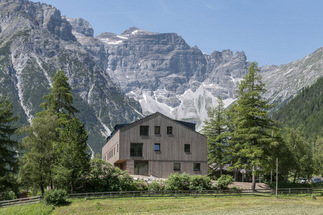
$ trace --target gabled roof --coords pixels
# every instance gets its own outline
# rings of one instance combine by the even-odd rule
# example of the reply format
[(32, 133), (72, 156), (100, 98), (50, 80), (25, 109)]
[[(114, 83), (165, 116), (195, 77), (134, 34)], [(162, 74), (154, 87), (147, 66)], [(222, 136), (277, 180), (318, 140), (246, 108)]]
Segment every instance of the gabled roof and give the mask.
[(139, 124), (141, 124), (154, 118), (160, 116), (164, 117), (176, 123), (180, 126), (183, 126), (203, 136), (205, 136), (195, 131), (195, 123), (193, 123), (182, 121), (172, 119), (158, 112), (155, 113), (150, 115), (149, 115), (141, 119), (128, 124), (118, 124), (113, 128), (115, 129), (107, 139), (107, 141), (111, 139), (115, 133), (119, 130), (123, 131), (131, 128)]

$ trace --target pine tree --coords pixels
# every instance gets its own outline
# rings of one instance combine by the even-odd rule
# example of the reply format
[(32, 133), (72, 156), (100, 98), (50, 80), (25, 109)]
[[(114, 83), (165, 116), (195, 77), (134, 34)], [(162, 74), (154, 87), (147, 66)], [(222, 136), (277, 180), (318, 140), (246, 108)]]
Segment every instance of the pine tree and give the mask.
[(52, 110), (57, 113), (67, 113), (74, 116), (75, 113), (80, 112), (72, 105), (73, 103), (73, 98), (71, 90), (71, 88), (68, 83), (68, 77), (65, 75), (63, 70), (58, 70), (53, 78), (53, 86), (51, 89), (51, 93), (43, 97), (47, 101), (41, 105), (45, 108), (43, 109), (48, 109)]
[(227, 142), (228, 136), (228, 126), (227, 117), (223, 102), (221, 98), (218, 98), (218, 107), (208, 110), (208, 120), (204, 121), (205, 125), (202, 130), (203, 134), (207, 136), (208, 152), (208, 160), (209, 164), (215, 164), (220, 170), (220, 174), (222, 177), (222, 171), (224, 164), (228, 163), (227, 156), (227, 146), (228, 146)]
[(17, 146), (17, 141), (12, 138), (17, 129), (14, 123), (18, 120), (18, 116), (13, 116), (12, 102), (11, 104), (7, 99), (4, 99), (4, 97), (0, 96), (0, 191), (4, 191), (12, 186), (12, 175), (17, 169), (17, 152), (16, 154)]
[(238, 99), (236, 107), (237, 116), (236, 121), (236, 128), (232, 134), (234, 139), (239, 141), (240, 149), (238, 153), (240, 157), (248, 159), (246, 165), (252, 169), (252, 188), (254, 191), (256, 183), (255, 176), (257, 168), (262, 166), (262, 162), (266, 160), (264, 156), (272, 141), (270, 131), (273, 126), (273, 122), (268, 117), (268, 111), (271, 106), (267, 104), (266, 100), (262, 98), (262, 95), (265, 91), (265, 87), (258, 72), (259, 71), (257, 63), (252, 63), (248, 69), (248, 73), (241, 82), (237, 91), (237, 95)]

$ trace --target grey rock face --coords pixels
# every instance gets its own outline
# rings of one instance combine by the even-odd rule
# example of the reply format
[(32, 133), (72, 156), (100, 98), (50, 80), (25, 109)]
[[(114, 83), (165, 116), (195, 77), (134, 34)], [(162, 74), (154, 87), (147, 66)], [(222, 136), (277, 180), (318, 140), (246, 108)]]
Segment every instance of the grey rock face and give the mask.
[(88, 37), (93, 37), (94, 35), (94, 31), (92, 27), (89, 23), (89, 22), (81, 18), (74, 18), (76, 19), (71, 18), (67, 18), (67, 21), (72, 24), (73, 28), (73, 32), (74, 31)]
[(139, 118), (141, 110), (139, 104), (125, 95), (123, 91), (112, 82), (108, 74), (97, 65), (94, 58), (78, 43), (72, 32), (72, 26), (65, 18), (61, 18), (59, 11), (53, 7), (48, 5), (21, 0), (0, 1), (0, 24), (2, 31), (0, 35), (0, 92), (13, 101), (15, 112), (21, 116), (22, 123), (30, 122), (37, 112), (42, 110), (39, 106), (43, 101), (42, 96), (48, 94), (52, 79), (57, 69), (63, 69), (69, 78), (76, 106), (81, 111), (79, 117), (81, 121), (85, 123), (89, 136), (89, 146), (96, 152), (100, 152), (102, 145), (115, 124), (132, 121)]
[(278, 109), (280, 105), (285, 103), (289, 100), (294, 97), (299, 93), (302, 88), (310, 86), (315, 83), (317, 79), (323, 75), (323, 48), (319, 48), (319, 49), (307, 56), (299, 60), (277, 67), (272, 70), (268, 70), (263, 73), (263, 80), (266, 85), (267, 91), (265, 97), (272, 103), (276, 103)]
[(190, 47), (181, 37), (174, 33), (156, 33), (144, 31), (138, 28), (133, 27), (118, 35), (111, 33), (103, 33), (95, 38), (91, 38), (85, 35), (75, 34), (78, 40), (94, 57), (99, 65), (109, 74), (113, 81), (119, 85), (127, 95), (140, 102), (142, 108), (145, 114), (149, 114), (158, 111), (177, 119), (186, 119), (194, 121), (201, 125), (207, 114), (207, 108), (217, 104), (216, 97), (220, 96), (227, 101), (227, 105), (233, 101), (235, 97), (235, 89), (241, 78), (246, 72), (249, 64), (243, 52), (238, 52), (234, 54), (229, 49), (222, 52), (215, 52), (210, 55), (205, 55), (196, 47)]

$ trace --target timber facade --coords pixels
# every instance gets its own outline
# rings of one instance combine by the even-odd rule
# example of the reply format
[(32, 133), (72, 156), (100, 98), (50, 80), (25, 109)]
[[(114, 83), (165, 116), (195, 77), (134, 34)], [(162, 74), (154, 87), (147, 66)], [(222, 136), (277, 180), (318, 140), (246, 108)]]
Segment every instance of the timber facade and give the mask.
[(162, 178), (168, 177), (172, 173), (187, 173), (193, 175), (207, 175), (207, 138), (199, 133), (195, 131), (195, 124), (181, 121), (176, 121), (158, 112), (130, 124), (117, 125), (111, 135), (107, 138), (107, 142), (102, 149), (102, 159), (123, 170), (127, 170), (130, 175), (144, 175)]

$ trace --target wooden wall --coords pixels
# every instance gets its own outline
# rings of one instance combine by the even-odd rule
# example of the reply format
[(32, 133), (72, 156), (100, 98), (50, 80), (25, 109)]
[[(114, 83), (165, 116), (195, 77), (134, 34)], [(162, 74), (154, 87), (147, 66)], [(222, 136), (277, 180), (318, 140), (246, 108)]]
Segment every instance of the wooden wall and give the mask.
[[(181, 162), (181, 172), (185, 172), (191, 174), (196, 174), (207, 175), (207, 141), (206, 137), (160, 114), (154, 114), (153, 117), (147, 117), (146, 119), (120, 129), (120, 159), (131, 160), (149, 160), (148, 169), (148, 174), (158, 177), (167, 177), (171, 173), (178, 172), (173, 170), (173, 162)], [(143, 157), (130, 157), (130, 143), (143, 143)], [(140, 136), (140, 125), (145, 125), (149, 126), (149, 136)], [(201, 163), (201, 171), (197, 172), (193, 171), (193, 163)], [(155, 126), (160, 126), (161, 130), (160, 135), (154, 134), (154, 130)], [(168, 136), (167, 132), (167, 126), (173, 126), (173, 134)], [(184, 144), (190, 144), (190, 153), (184, 152)], [(160, 143), (160, 151), (155, 151), (154, 148), (155, 143)]]

